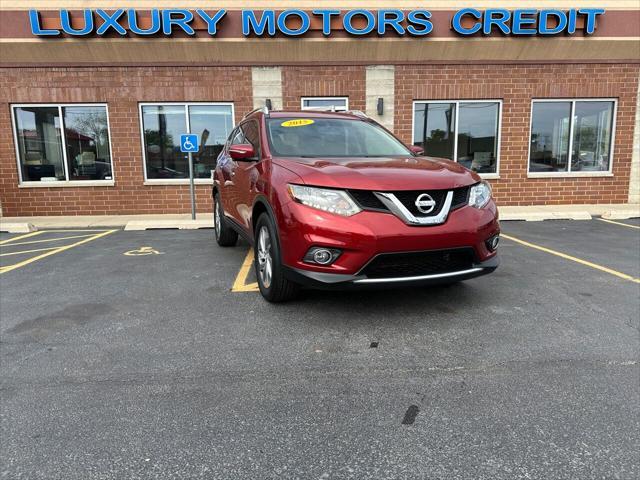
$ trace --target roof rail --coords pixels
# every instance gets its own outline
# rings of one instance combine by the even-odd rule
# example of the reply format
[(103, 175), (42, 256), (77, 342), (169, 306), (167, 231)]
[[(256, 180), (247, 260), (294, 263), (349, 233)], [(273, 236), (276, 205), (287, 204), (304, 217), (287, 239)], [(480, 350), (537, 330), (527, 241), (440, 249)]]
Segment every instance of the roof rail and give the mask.
[(343, 110), (337, 111), (334, 105), (332, 105), (328, 108), (323, 106), (315, 107), (305, 107), (304, 110), (309, 111), (327, 112), (343, 114), (347, 114), (361, 117), (362, 118), (369, 118), (367, 114), (360, 110)]
[(244, 115), (243, 119), (246, 118), (252, 114), (257, 112), (260, 111), (266, 116), (270, 115), (269, 114), (269, 109), (265, 106), (257, 108), (256, 108)]
[(367, 114), (364, 112), (360, 110), (348, 110), (341, 113), (344, 113), (349, 114), (363, 118), (369, 118)]

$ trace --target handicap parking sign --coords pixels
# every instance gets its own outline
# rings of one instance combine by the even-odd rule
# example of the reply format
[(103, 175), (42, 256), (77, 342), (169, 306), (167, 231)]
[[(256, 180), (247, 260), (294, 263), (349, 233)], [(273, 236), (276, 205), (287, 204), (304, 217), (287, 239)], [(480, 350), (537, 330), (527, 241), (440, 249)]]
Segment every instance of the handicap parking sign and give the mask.
[(185, 153), (196, 152), (200, 149), (198, 143), (199, 139), (197, 134), (182, 134), (180, 137), (180, 144), (181, 152)]

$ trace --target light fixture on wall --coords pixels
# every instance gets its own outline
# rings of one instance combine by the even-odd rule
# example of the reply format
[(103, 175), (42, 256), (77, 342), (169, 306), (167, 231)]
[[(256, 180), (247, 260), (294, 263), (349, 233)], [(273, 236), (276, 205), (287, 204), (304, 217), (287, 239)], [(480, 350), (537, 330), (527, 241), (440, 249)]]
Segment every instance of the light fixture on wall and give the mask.
[(379, 97), (377, 100), (377, 114), (381, 116), (384, 112), (384, 101), (382, 97)]
[(272, 103), (271, 99), (267, 98), (265, 101), (265, 105), (268, 110), (272, 110)]

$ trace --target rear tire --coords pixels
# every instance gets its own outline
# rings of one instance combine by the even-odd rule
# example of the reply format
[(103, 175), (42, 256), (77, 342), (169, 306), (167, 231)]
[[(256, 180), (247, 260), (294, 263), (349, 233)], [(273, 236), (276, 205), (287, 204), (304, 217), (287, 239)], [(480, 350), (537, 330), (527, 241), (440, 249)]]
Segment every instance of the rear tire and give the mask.
[(231, 247), (236, 245), (238, 238), (238, 234), (229, 224), (224, 215), (224, 213), (220, 199), (220, 194), (216, 192), (214, 199), (214, 217), (215, 237), (218, 244), (223, 247)]
[(254, 257), (255, 269), (261, 294), (268, 301), (274, 303), (284, 302), (293, 299), (297, 294), (299, 290), (299, 285), (287, 279), (284, 274), (284, 269), (282, 264), (280, 248), (276, 229), (272, 219), (268, 214), (262, 213), (258, 219), (255, 230)]

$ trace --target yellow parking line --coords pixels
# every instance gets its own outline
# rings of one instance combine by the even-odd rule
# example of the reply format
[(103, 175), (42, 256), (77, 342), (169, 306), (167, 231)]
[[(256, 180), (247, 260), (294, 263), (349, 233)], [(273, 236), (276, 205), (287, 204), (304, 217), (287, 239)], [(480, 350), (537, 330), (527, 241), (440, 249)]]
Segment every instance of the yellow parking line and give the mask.
[(0, 257), (16, 255), (22, 254), (31, 253), (56, 249), (61, 247), (47, 247), (49, 248), (34, 249), (30, 250), (13, 252), (5, 253), (0, 253)]
[(18, 263), (0, 268), (0, 274), (5, 273), (24, 266), (44, 258), (67, 250), (105, 236), (117, 231), (119, 230), (114, 229), (112, 230), (107, 230), (69, 245), (62, 246), (53, 250), (28, 259)]
[(28, 241), (26, 242), (12, 243), (6, 246), (12, 246), (32, 244), (39, 243), (50, 242), (64, 240), (78, 238), (90, 237), (93, 235), (91, 234), (87, 234), (83, 235), (79, 235), (63, 237), (59, 237), (47, 239), (39, 240)]
[(259, 288), (257, 282), (246, 284), (247, 278), (254, 260), (254, 254), (253, 249), (249, 249), (249, 250), (237, 275), (231, 290), (233, 292), (252, 292), (259, 291)]
[(640, 283), (640, 279), (598, 264), (593, 263), (555, 250), (528, 242), (519, 239), (505, 234), (501, 234), (501, 237), (531, 248), (535, 249), (572, 261), (618, 277), (636, 283)]
[(19, 235), (21, 236), (11, 238), (1, 241), (0, 240), (0, 245), (2, 245), (7, 244), (16, 240), (20, 240), (26, 238), (38, 235), (44, 232), (40, 231), (36, 231), (23, 235)]
[(44, 230), (45, 232), (50, 233), (70, 233), (91, 232), (101, 232), (105, 231), (105, 228), (97, 229), (79, 229), (72, 228), (68, 229), (48, 229)]
[(620, 222), (610, 220), (601, 218), (598, 218), (598, 220), (609, 223), (617, 225), (623, 226), (634, 229), (639, 229), (640, 231), (640, 226), (627, 224)]

